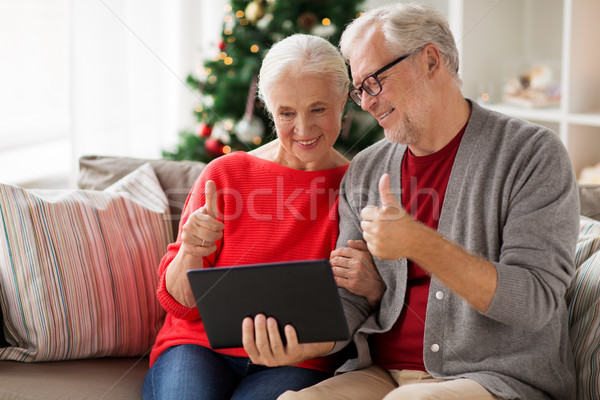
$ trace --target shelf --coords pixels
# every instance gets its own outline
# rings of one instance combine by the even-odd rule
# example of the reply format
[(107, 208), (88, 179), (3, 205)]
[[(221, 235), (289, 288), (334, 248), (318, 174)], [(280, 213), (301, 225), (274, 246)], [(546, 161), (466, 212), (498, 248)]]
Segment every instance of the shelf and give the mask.
[(559, 123), (562, 119), (560, 110), (558, 107), (542, 108), (525, 108), (503, 103), (485, 105), (483, 106), (493, 110), (505, 114), (511, 115), (519, 118), (542, 122), (552, 122)]
[[(568, 122), (571, 124), (575, 124), (589, 126), (600, 127), (600, 113), (589, 113), (587, 114), (570, 114), (568, 117)], [(600, 131), (598, 133), (600, 136)]]
[[(591, 38), (600, 37), (600, 25), (596, 22), (600, 11), (600, 1), (595, 0), (490, 0), (448, 0), (455, 17), (451, 20), (458, 35), (461, 57), (463, 92), (467, 98), (477, 99), (485, 93), (492, 101), (483, 105), (487, 108), (548, 127), (558, 134), (568, 151), (577, 175), (583, 168), (600, 163), (600, 95), (600, 52), (597, 45), (590, 45)], [(530, 108), (504, 102), (503, 95), (506, 85), (510, 78), (537, 65), (547, 66), (552, 73), (551, 80), (561, 86), (561, 100), (559, 105), (541, 108)]]
[[(525, 108), (502, 103), (499, 104), (483, 104), (483, 106), (492, 110), (505, 114), (511, 115), (519, 118), (541, 122), (551, 122), (560, 123), (564, 118), (559, 107), (542, 108)], [(575, 114), (567, 114), (566, 119), (568, 123), (587, 126), (600, 127), (600, 113), (577, 113)]]

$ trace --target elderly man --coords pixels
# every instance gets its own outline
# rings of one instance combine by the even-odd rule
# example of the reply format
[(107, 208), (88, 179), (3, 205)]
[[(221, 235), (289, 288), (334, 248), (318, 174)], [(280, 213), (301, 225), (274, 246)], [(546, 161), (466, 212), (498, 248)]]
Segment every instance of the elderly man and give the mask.
[[(348, 26), (341, 40), (341, 52), (350, 64), (354, 88), (348, 93), (352, 100), (375, 117), (384, 130), (386, 138), (355, 157), (342, 182), (340, 198), (340, 236), (331, 260), (339, 283), (363, 297), (341, 288), (343, 303), (357, 354), (340, 368), (336, 376), (300, 392), (283, 394), (284, 399), (566, 399), (574, 397), (574, 370), (568, 335), (566, 305), (563, 296), (575, 270), (573, 264), (578, 225), (578, 202), (575, 177), (567, 153), (555, 134), (548, 129), (487, 110), (465, 98), (460, 89), (457, 48), (444, 16), (425, 6), (396, 4), (365, 13)], [(264, 331), (255, 326), (261, 344), (248, 351), (256, 362), (281, 363), (316, 352), (340, 350), (347, 343), (300, 345), (289, 341), (286, 348), (264, 346)], [(364, 237), (385, 286), (367, 284), (359, 290), (352, 278), (369, 260), (349, 242)]]

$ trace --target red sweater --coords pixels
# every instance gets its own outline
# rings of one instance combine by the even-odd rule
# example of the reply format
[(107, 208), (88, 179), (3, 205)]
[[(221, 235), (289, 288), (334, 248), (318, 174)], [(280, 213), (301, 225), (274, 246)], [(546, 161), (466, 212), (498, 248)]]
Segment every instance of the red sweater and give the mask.
[[(374, 363), (385, 369), (402, 369), (426, 371), (423, 359), (423, 341), (430, 280), (430, 275), (418, 265), (408, 260), (407, 283), (405, 298), (405, 305), (398, 319), (390, 331), (372, 336), (370, 342)], [(408, 149), (404, 156), (401, 169), (402, 179), (402, 205), (411, 216), (432, 229), (437, 229), (447, 186), (454, 162), (466, 125), (452, 141), (439, 151), (429, 155), (416, 157)]]
[[(338, 231), (338, 215), (337, 210), (339, 185), (348, 165), (320, 171), (304, 171), (293, 169), (241, 152), (237, 152), (213, 160), (200, 175), (188, 197), (180, 223), (180, 231), (191, 213), (205, 204), (204, 189), (206, 180), (214, 180), (218, 194), (219, 220), (224, 221), (223, 239), (217, 242), (217, 251), (204, 259), (204, 267), (220, 267), (259, 263), (329, 258), (331, 252), (335, 247)], [(157, 296), (167, 315), (150, 356), (150, 366), (154, 363), (158, 356), (169, 347), (182, 344), (193, 344), (210, 347), (202, 321), (196, 308), (187, 308), (176, 301), (166, 290), (164, 277), (166, 269), (177, 253), (181, 244), (180, 234), (176, 242), (170, 245), (159, 267), (160, 279)], [(332, 372), (335, 368), (333, 356), (306, 361), (298, 366)], [(248, 357), (243, 348), (213, 350), (231, 356)]]

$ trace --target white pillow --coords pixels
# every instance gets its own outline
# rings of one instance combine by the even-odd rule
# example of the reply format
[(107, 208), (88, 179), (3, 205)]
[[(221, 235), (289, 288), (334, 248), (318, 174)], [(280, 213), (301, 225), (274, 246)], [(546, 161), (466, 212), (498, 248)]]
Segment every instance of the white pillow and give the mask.
[(150, 349), (162, 324), (164, 313), (156, 298), (155, 291), (158, 283), (157, 268), (172, 236), (167, 200), (150, 165), (145, 164), (104, 191), (71, 190), (55, 191), (29, 190), (0, 183), (0, 304), (4, 311), (5, 333), (9, 346), (0, 349), (0, 360), (45, 361), (112, 356), (134, 356), (143, 354)]

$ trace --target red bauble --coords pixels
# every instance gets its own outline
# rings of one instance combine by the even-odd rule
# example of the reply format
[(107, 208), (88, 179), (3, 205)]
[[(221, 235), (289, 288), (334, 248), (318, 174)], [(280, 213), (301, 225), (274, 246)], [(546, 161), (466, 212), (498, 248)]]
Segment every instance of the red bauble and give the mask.
[(215, 138), (210, 137), (206, 139), (205, 144), (205, 148), (211, 153), (216, 156), (223, 155), (223, 149), (224, 145), (222, 142)]
[(212, 132), (212, 126), (204, 123), (200, 123), (198, 127), (198, 132), (197, 130), (198, 136), (205, 137), (209, 137)]
[(220, 41), (218, 44), (218, 48), (222, 51), (227, 47), (226, 43), (224, 41)]

